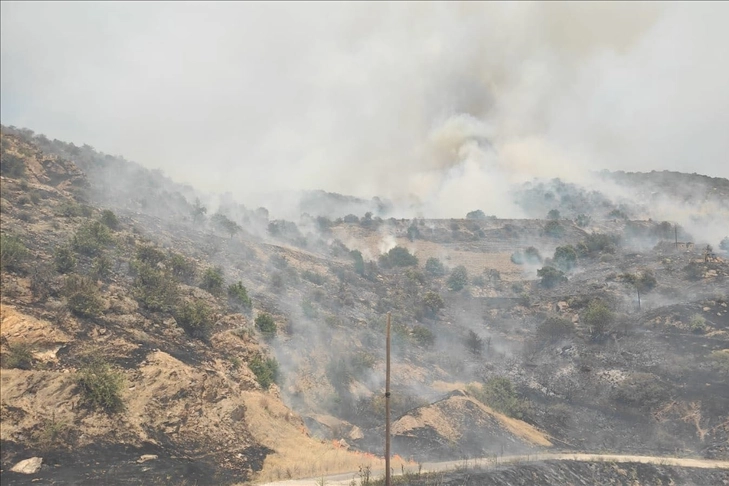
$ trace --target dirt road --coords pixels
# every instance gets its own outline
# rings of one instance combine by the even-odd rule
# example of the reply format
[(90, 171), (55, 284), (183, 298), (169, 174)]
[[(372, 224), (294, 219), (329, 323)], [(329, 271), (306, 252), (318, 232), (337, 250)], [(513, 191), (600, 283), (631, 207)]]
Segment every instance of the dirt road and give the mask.
[[(632, 462), (648, 463), (660, 465), (699, 468), (712, 468), (729, 469), (729, 461), (722, 461), (692, 458), (685, 458), (608, 454), (572, 453), (544, 453), (540, 454), (504, 456), (497, 459), (493, 457), (464, 460), (426, 463), (422, 463), (422, 472), (436, 472), (452, 470), (465, 467), (493, 467), (497, 465), (553, 460), (568, 460), (590, 462), (615, 462), (619, 463)], [(359, 480), (357, 471), (347, 473), (327, 476), (323, 477), (325, 484), (329, 486), (349, 486), (354, 478)], [(322, 477), (266, 483), (262, 486), (313, 486), (321, 483)], [(418, 472), (418, 465), (404, 467), (405, 472)], [(377, 478), (384, 475), (384, 470), (372, 471), (372, 477)], [(403, 470), (396, 470), (395, 475), (401, 475)]]

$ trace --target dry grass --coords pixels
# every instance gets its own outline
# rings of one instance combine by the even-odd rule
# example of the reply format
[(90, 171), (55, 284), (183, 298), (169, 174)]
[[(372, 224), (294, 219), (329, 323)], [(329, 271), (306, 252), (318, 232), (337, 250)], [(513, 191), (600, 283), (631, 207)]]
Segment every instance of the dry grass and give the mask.
[[(289, 410), (277, 399), (262, 400), (260, 392), (245, 392), (243, 396), (246, 408), (246, 420), (254, 437), (262, 444), (276, 451), (267, 457), (262, 470), (255, 479), (259, 482), (276, 481), (301, 478), (314, 478), (339, 473), (355, 471), (361, 466), (370, 466), (373, 470), (384, 468), (384, 460), (371, 454), (350, 451), (335, 442), (317, 440), (309, 436), (299, 419), (292, 417)], [(393, 467), (399, 467), (406, 462), (399, 458), (393, 461)]]

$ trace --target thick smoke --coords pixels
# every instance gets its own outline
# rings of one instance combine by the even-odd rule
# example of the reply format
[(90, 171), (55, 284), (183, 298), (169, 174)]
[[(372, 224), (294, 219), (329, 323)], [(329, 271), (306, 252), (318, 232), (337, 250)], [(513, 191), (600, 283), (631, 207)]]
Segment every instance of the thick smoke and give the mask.
[(729, 17), (729, 4), (664, 4), (546, 3), (301, 4), (84, 4), (2, 3), (2, 123), (29, 127), (57, 138), (93, 145), (107, 152), (122, 153), (146, 166), (161, 168), (175, 179), (218, 194), (228, 191), (245, 204), (262, 205), (276, 201), (280, 191), (323, 189), (363, 197), (381, 196), (395, 202), (395, 216), (459, 217), (476, 208), (504, 217), (522, 215), (505, 194), (508, 184), (542, 176), (584, 180), (591, 169), (667, 169), (729, 177), (724, 158), (729, 151), (729, 140), (724, 134), (729, 123), (729, 42), (725, 26)]

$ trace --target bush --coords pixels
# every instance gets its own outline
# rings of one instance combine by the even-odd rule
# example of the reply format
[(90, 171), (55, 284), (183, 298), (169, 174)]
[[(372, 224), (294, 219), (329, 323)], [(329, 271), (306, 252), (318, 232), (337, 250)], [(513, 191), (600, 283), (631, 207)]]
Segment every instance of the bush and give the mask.
[(206, 290), (215, 296), (219, 296), (223, 290), (224, 281), (222, 268), (218, 267), (211, 267), (204, 272), (200, 286), (200, 288)]
[(511, 417), (517, 418), (521, 418), (524, 414), (526, 407), (519, 398), (510, 380), (504, 377), (495, 377), (490, 379), (484, 385), (469, 385), (466, 390), (473, 395), (478, 400), (495, 410)]
[(586, 325), (590, 328), (592, 336), (596, 338), (608, 332), (615, 319), (615, 313), (610, 310), (605, 303), (598, 301), (592, 301), (585, 312), (583, 318)]
[(56, 271), (62, 274), (66, 274), (72, 272), (75, 268), (77, 261), (73, 253), (69, 247), (62, 246), (55, 249), (54, 254), (54, 264)]
[(563, 338), (570, 336), (574, 333), (575, 327), (573, 323), (570, 320), (554, 316), (548, 318), (539, 325), (536, 330), (536, 335), (540, 341), (550, 343), (558, 341)]
[(83, 216), (84, 212), (81, 206), (77, 203), (73, 201), (64, 201), (56, 207), (54, 211), (55, 215), (63, 217), (76, 217)]
[(314, 319), (318, 316), (318, 312), (309, 299), (303, 298), (300, 303), (304, 316), (310, 319)]
[(83, 393), (86, 403), (93, 408), (111, 413), (121, 412), (124, 408), (124, 404), (122, 398), (122, 393), (124, 382), (123, 374), (113, 370), (109, 364), (98, 357), (94, 357), (80, 369), (76, 382), (77, 385)]
[(136, 262), (134, 268), (136, 269), (137, 275), (135, 279), (133, 293), (138, 302), (150, 310), (157, 311), (169, 312), (176, 306), (179, 299), (179, 290), (177, 282), (166, 273), (160, 269), (141, 262)]
[(554, 238), (559, 238), (563, 236), (565, 231), (561, 224), (557, 220), (553, 220), (546, 223), (544, 227), (544, 234)]
[(617, 385), (612, 395), (613, 400), (617, 402), (631, 407), (648, 408), (658, 405), (670, 397), (670, 387), (660, 382), (657, 376), (647, 373), (633, 373)]
[(576, 219), (575, 221), (577, 226), (583, 228), (587, 226), (591, 223), (591, 218), (589, 215), (583, 214), (579, 214)]
[(689, 328), (692, 333), (701, 334), (706, 331), (706, 320), (701, 314), (696, 314), (692, 316), (689, 324)]
[(247, 290), (243, 285), (241, 281), (238, 281), (237, 283), (229, 285), (227, 289), (228, 297), (230, 302), (234, 304), (242, 307), (245, 309), (251, 309), (252, 305), (252, 301), (248, 295)]
[(561, 216), (560, 212), (556, 209), (552, 209), (548, 212), (547, 217), (547, 219), (552, 220), (557, 220), (561, 218)]
[(615, 253), (620, 243), (620, 236), (612, 234), (593, 233), (589, 235), (577, 245), (576, 250), (581, 257), (593, 256), (600, 253), (607, 253), (611, 254)]
[(411, 334), (414, 340), (421, 346), (425, 348), (429, 348), (433, 346), (435, 341), (435, 336), (433, 332), (425, 326), (419, 325), (414, 325), (411, 331)]
[(438, 258), (431, 257), (426, 261), (425, 268), (425, 272), (433, 276), (441, 276), (445, 275), (445, 268), (442, 262)]
[(568, 245), (564, 246), (560, 246), (555, 249), (553, 260), (554, 265), (559, 269), (566, 272), (571, 270), (576, 267), (577, 261), (577, 253), (572, 245)]
[(109, 229), (114, 230), (118, 229), (119, 225), (119, 221), (117, 217), (113, 211), (109, 210), (103, 210), (101, 216), (101, 220), (102, 224), (106, 225)]
[(541, 255), (535, 247), (531, 246), (524, 250), (515, 252), (511, 257), (511, 261), (516, 264), (527, 264), (532, 265), (541, 264), (543, 260)]
[(258, 382), (264, 390), (267, 390), (271, 385), (277, 381), (279, 372), (279, 368), (278, 363), (275, 358), (263, 358), (257, 354), (249, 364), (249, 368), (254, 374)]
[(552, 288), (560, 283), (568, 281), (563, 272), (551, 266), (545, 266), (537, 271), (537, 276), (541, 278), (540, 284), (546, 288)]
[(78, 252), (90, 256), (94, 256), (101, 252), (103, 247), (112, 243), (113, 239), (109, 229), (99, 221), (94, 221), (85, 224), (78, 229), (72, 240), (72, 246)]
[(426, 314), (430, 317), (434, 317), (437, 315), (438, 311), (444, 308), (445, 304), (442, 298), (439, 294), (435, 292), (429, 291), (424, 295), (423, 300), (423, 305), (426, 311)]
[(418, 259), (405, 248), (397, 246), (389, 250), (388, 254), (380, 256), (380, 263), (383, 268), (416, 266), (418, 263)]
[(277, 326), (275, 321), (271, 315), (266, 313), (260, 313), (255, 319), (255, 325), (267, 339), (275, 336), (277, 330)]
[(136, 253), (136, 259), (150, 266), (156, 266), (160, 263), (165, 261), (166, 257), (165, 253), (160, 249), (152, 245), (142, 245), (137, 248)]
[(98, 279), (104, 279), (109, 276), (111, 272), (112, 266), (111, 260), (105, 256), (102, 255), (94, 259), (91, 270), (91, 275)]
[(168, 265), (173, 275), (181, 281), (189, 284), (191, 282), (195, 280), (196, 272), (195, 264), (193, 261), (189, 260), (182, 255), (177, 253), (171, 253), (168, 260)]
[(0, 270), (6, 271), (4, 270), (18, 271), (22, 269), (22, 265), (29, 255), (28, 249), (25, 246), (17, 237), (5, 234), (0, 234)]
[(302, 272), (302, 278), (308, 281), (317, 285), (322, 285), (326, 282), (323, 276), (313, 271), (306, 270)]
[(466, 215), (466, 219), (477, 220), (483, 220), (487, 219), (486, 214), (481, 210), (473, 210), (475, 211), (468, 212)]
[(19, 157), (13, 154), (3, 151), (2, 156), (0, 159), (0, 174), (6, 177), (13, 178), (25, 178), (25, 165), (23, 160)]
[(464, 341), (465, 346), (469, 352), (476, 356), (480, 356), (483, 350), (483, 339), (477, 334), (473, 330), (469, 330), (467, 335)]
[(449, 277), (446, 282), (449, 289), (453, 291), (459, 291), (463, 289), (468, 283), (468, 273), (466, 267), (461, 265), (455, 268), (451, 273)]
[(3, 360), (2, 364), (4, 368), (14, 368), (26, 370), (32, 369), (34, 361), (33, 350), (30, 344), (21, 341), (14, 344), (7, 344), (7, 353), (3, 355)]
[(725, 374), (729, 374), (729, 349), (722, 350), (713, 351), (710, 355), (711, 362), (713, 367), (718, 371)]
[(354, 269), (357, 274), (361, 275), (365, 275), (365, 266), (362, 254), (359, 250), (351, 250), (350, 254), (354, 261)]
[(185, 302), (175, 313), (175, 318), (179, 326), (182, 327), (189, 336), (207, 342), (211, 336), (214, 323), (213, 320), (213, 313), (210, 307), (202, 300), (197, 300), (193, 302)]
[(64, 295), (66, 298), (68, 307), (74, 314), (84, 317), (95, 317), (101, 314), (103, 307), (103, 301), (99, 293), (98, 287), (94, 281), (88, 277), (76, 275), (71, 275), (67, 277), (64, 289)]

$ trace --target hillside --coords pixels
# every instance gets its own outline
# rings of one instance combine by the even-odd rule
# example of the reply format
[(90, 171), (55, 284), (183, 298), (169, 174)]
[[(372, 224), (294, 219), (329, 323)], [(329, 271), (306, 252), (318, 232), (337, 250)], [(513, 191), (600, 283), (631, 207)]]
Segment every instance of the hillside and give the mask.
[[(30, 131), (3, 127), (2, 138), (2, 458), (3, 477), (24, 485), (37, 476), (61, 484), (120, 484), (144, 477), (148, 484), (219, 484), (316, 476), (381, 464), (384, 402), (384, 325), (386, 312), (393, 313), (393, 384), (394, 452), (407, 460), (424, 461), (557, 449), (729, 458), (729, 265), (715, 235), (653, 217), (640, 200), (619, 199), (578, 186), (546, 181), (515, 190), (534, 218), (504, 220), (475, 211), (460, 219), (384, 219), (370, 208), (389, 204), (316, 193), (304, 197), (298, 221), (271, 219), (267, 208), (250, 209), (229, 195), (212, 197), (120, 158), (35, 135)], [(718, 187), (706, 204), (727, 208), (726, 181), (674, 174), (649, 183), (640, 176), (625, 176), (650, 193), (658, 183), (668, 198), (681, 198), (685, 181)], [(19, 460), (43, 456), (39, 476), (8, 472)], [(344, 208), (369, 209), (363, 214), (326, 217), (330, 199)]]

